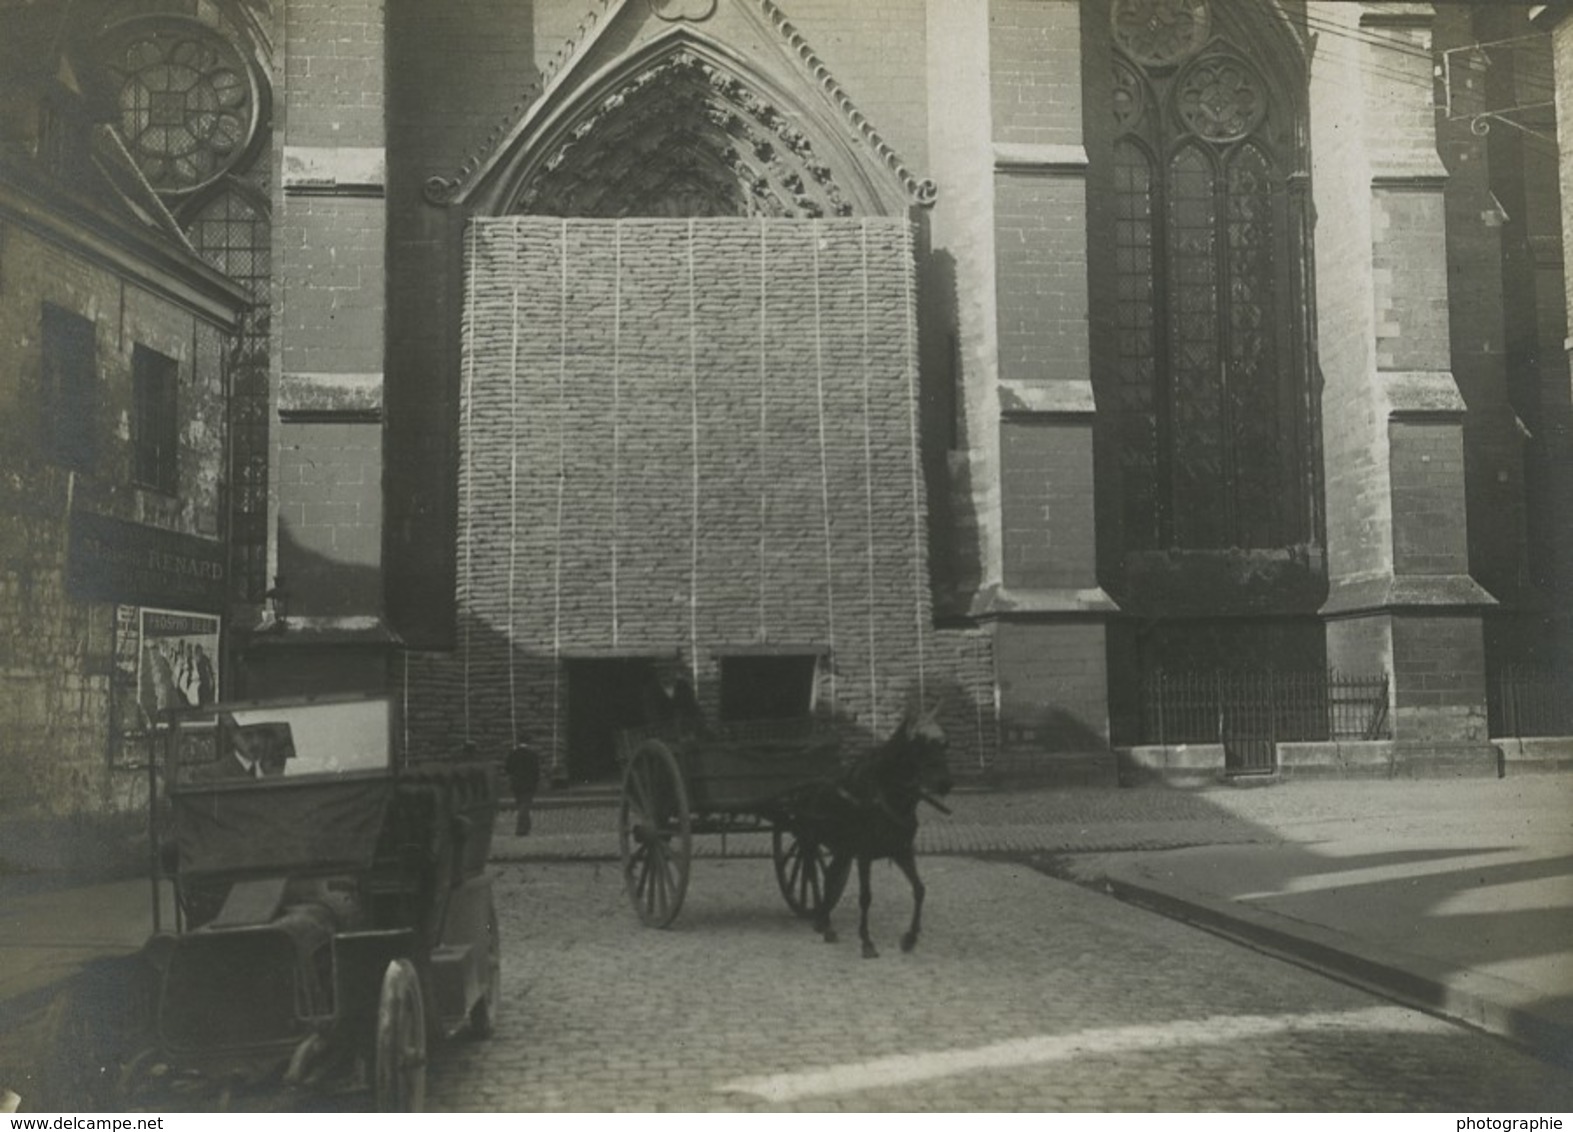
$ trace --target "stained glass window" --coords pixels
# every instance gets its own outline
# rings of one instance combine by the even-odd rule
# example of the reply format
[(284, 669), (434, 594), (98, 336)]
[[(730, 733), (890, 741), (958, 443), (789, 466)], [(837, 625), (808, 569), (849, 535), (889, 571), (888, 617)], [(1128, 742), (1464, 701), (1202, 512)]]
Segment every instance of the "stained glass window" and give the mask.
[(221, 33), (187, 20), (149, 18), (129, 21), (109, 31), (100, 45), (119, 105), (119, 130), (132, 157), (152, 187), (161, 192), (186, 192), (211, 184), (242, 161), (257, 130), (259, 107), (257, 83), (242, 55)]
[(1155, 400), (1154, 261), (1152, 242), (1152, 176), (1149, 158), (1141, 148), (1128, 141), (1116, 145), (1114, 162), (1116, 215), (1114, 248), (1118, 300), (1117, 339), (1118, 388), (1126, 526), (1141, 545), (1157, 545), (1159, 534), (1156, 526), (1159, 446), (1157, 408)]
[(1294, 147), (1293, 104), (1270, 89), (1259, 68), (1230, 46), (1206, 0), (1111, 0), (1112, 80), (1107, 238), (1093, 243), (1114, 262), (1105, 272), (1114, 306), (1108, 355), (1118, 399), (1122, 510), (1127, 549), (1279, 548), (1307, 538), (1302, 458), (1295, 452), (1307, 365), (1295, 356), (1289, 266), (1294, 254), (1286, 214), (1286, 147)]

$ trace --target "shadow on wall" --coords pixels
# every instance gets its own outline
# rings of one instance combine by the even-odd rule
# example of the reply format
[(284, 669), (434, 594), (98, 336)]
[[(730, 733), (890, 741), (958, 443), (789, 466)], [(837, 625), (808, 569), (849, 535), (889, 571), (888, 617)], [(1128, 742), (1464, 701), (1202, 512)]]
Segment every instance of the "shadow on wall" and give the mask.
[(955, 258), (949, 252), (928, 250), (927, 220), (920, 227), (920, 348), (922, 453), (930, 521), (928, 529), (930, 571), (938, 616), (962, 614), (982, 580), (981, 549), (978, 545), (979, 518), (966, 457), (969, 433), (966, 363), (961, 346)]
[[(222, 693), (226, 699), (383, 692), (388, 688), (391, 637), (383, 623), (381, 573), (375, 565), (340, 561), (304, 546), (281, 523), (279, 535), (279, 570), (276, 581), (286, 595), (288, 629), (236, 635), (234, 653), (239, 659), (223, 677)], [(354, 622), (313, 631), (307, 618), (355, 618)]]
[(1082, 719), (1064, 709), (1045, 706), (1031, 720), (1030, 727), (1035, 744), (1047, 751), (1062, 752), (1103, 752), (1109, 749), (1108, 739), (1088, 726)]
[(290, 615), (307, 617), (380, 616), (383, 608), (382, 570), (379, 563), (337, 558), (303, 542), (296, 536), (288, 522), (280, 522), (278, 533), (278, 574), (288, 595)]

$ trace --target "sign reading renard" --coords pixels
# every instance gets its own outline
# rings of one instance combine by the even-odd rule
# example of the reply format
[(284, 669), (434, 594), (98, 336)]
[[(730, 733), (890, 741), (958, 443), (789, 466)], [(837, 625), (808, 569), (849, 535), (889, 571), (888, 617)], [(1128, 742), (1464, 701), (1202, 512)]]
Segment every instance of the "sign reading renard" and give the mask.
[(223, 612), (226, 596), (224, 551), (219, 542), (85, 512), (72, 511), (66, 588), (74, 596), (129, 604), (166, 606), (204, 612)]

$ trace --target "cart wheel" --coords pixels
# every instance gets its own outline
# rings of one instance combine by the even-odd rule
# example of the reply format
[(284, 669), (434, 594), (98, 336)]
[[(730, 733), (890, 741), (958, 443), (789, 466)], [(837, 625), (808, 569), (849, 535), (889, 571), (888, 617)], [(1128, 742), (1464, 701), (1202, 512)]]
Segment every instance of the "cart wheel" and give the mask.
[(382, 980), (378, 1007), (373, 1070), (373, 1102), (376, 1110), (386, 1112), (420, 1112), (423, 1106), (426, 1081), (426, 1029), (422, 994), (418, 974), (408, 959), (396, 959), (389, 963)]
[(776, 878), (781, 892), (791, 910), (799, 917), (810, 918), (820, 910), (825, 896), (825, 878), (830, 862), (828, 849), (818, 843), (804, 840), (794, 831), (777, 828), (773, 832), (772, 847)]
[(639, 747), (629, 761), (624, 777), (619, 832), (625, 889), (640, 919), (646, 926), (665, 927), (677, 916), (686, 893), (691, 855), (691, 824), (687, 793), (676, 759), (665, 744), (651, 739)]
[(500, 978), (501, 970), (500, 941), (495, 903), (489, 901), (486, 930), (488, 942), (487, 983), (485, 993), (471, 1008), (469, 1019), (470, 1036), (481, 1039), (493, 1037), (500, 1003)]

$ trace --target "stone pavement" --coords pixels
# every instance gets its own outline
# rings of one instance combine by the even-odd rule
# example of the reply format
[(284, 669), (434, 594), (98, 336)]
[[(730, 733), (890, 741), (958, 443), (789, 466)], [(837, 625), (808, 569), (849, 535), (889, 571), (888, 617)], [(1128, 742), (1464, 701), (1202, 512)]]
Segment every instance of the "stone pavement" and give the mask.
[[(925, 855), (1005, 857), (1221, 932), (1413, 1004), (1527, 1042), (1544, 1056), (1569, 1058), (1573, 1041), (1573, 776), (1557, 774), (1492, 780), (1291, 782), (1256, 788), (960, 791), (951, 796), (952, 816), (925, 811), (919, 846)], [(33, 1042), (52, 991), (98, 959), (127, 955), (141, 945), (152, 925), (146, 877), (83, 885), (62, 877), (0, 874), (0, 1025), (10, 1043)], [(492, 850), (501, 875), (578, 861), (605, 885), (616, 886), (616, 795), (548, 794), (541, 799), (531, 837), (513, 837), (510, 812), (502, 814)], [(779, 903), (768, 865), (769, 837), (757, 834), (698, 837), (693, 901), (702, 901), (713, 869), (737, 867), (776, 917)], [(1130, 912), (1156, 932), (1181, 930)], [(697, 905), (684, 909), (680, 922), (694, 922)], [(1034, 897), (1061, 892), (1062, 886), (1032, 890)], [(936, 860), (924, 870), (962, 868)], [(628, 910), (612, 900), (621, 924)], [(0, 1072), (9, 1063), (0, 1041)]]
[(1212, 846), (1148, 853), (1087, 855), (1062, 863), (1060, 874), (1101, 885), (1120, 898), (1258, 946), (1414, 1005), (1519, 1041), (1550, 1058), (1573, 1065), (1573, 779), (1552, 777), (1476, 782), (1381, 784), (1365, 791), (1351, 783), (1325, 784), (1301, 814), (1275, 809), (1294, 792), (1263, 798), (1216, 798), (1241, 812), (1262, 801), (1255, 814), (1280, 840), (1248, 847)]
[(621, 890), (619, 870), (602, 862), (533, 862), (499, 866), (496, 889), (504, 954), (498, 1033), (490, 1040), (445, 1047), (433, 1057), (428, 1109), (469, 1111), (1280, 1111), (1564, 1112), (1573, 1104), (1570, 1075), (1495, 1038), (1405, 1007), (1014, 862), (947, 855), (919, 862), (928, 890), (922, 939), (910, 955), (896, 946), (911, 909), (907, 887), (893, 867), (874, 869), (871, 930), (881, 957), (860, 959), (853, 901), (835, 914), (842, 941), (828, 946), (786, 910), (764, 858), (698, 859), (684, 910), (667, 931), (641, 927)]
[[(1167, 915), (1209, 928), (1421, 1007), (1527, 1044), (1542, 1054), (1573, 1063), (1573, 776), (1556, 774), (1498, 779), (1314, 781), (1201, 789), (1043, 790), (956, 793), (949, 818), (925, 811), (918, 845), (925, 854), (1018, 855), (1048, 872), (1082, 882)], [(570, 796), (553, 798), (535, 814), (535, 833), (519, 839), (502, 827), (493, 849), (498, 861), (615, 859), (617, 815), (610, 799)], [(695, 837), (696, 857), (768, 855), (767, 836)]]

